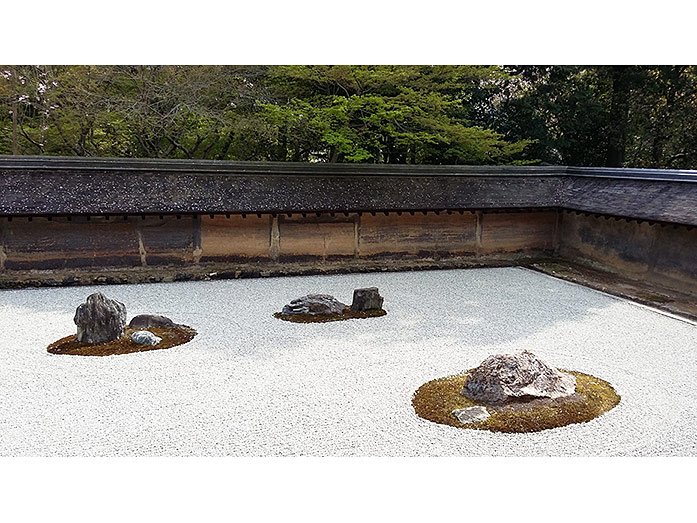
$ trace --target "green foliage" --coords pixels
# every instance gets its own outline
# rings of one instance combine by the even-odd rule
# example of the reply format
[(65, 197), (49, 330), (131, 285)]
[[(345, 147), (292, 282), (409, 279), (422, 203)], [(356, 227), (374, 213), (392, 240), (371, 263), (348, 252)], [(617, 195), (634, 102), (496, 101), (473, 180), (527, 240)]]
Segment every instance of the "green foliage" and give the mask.
[(658, 66), (656, 67), (641, 67), (637, 73), (641, 87), (632, 90), (629, 100), (631, 109), (628, 120), (629, 133), (627, 137), (626, 164), (642, 167), (660, 167), (694, 169), (697, 165), (697, 66)]
[(274, 101), (260, 105), (277, 129), (277, 139), (288, 156), (279, 159), (388, 163), (473, 163), (486, 164), (511, 162), (530, 142), (523, 139), (508, 143), (499, 133), (469, 124), (465, 102), (482, 81), (503, 76), (501, 70), (487, 67), (437, 66), (279, 66), (269, 70), (269, 88), (275, 95)]
[[(1, 152), (11, 153), (11, 134), (18, 137), (20, 154), (186, 158), (228, 158), (232, 147), (240, 142), (236, 135), (242, 129), (253, 137), (257, 132), (258, 120), (252, 115), (246, 117), (256, 98), (249, 84), (258, 74), (258, 69), (210, 66), (138, 66), (132, 67), (116, 66), (16, 67), (0, 67), (4, 74), (0, 95), (7, 110), (3, 110)], [(18, 109), (18, 120), (14, 128), (9, 115), (14, 104)], [(240, 125), (239, 118), (244, 117), (247, 121)]]
[[(481, 86), (506, 76), (500, 68), (475, 66), (282, 66), (271, 67), (175, 66), (116, 66), (16, 67), (3, 67), (4, 74), (0, 92), (4, 108), (0, 125), (0, 153), (11, 153), (17, 141), (18, 154), (236, 159), (247, 160), (407, 163), (506, 163), (518, 161), (529, 140), (508, 141), (500, 134), (469, 122), (469, 100)], [(15, 125), (10, 118), (13, 105), (19, 114)]]
[(510, 78), (502, 87), (498, 97), (482, 101), (488, 107), (483, 113), (482, 121), (511, 139), (524, 138), (534, 140), (526, 152), (533, 158), (538, 158), (547, 163), (573, 165), (603, 165), (607, 146), (605, 133), (598, 131), (607, 127), (609, 122), (608, 99), (603, 80), (595, 71), (577, 67), (553, 67), (525, 66), (512, 68)]
[(524, 164), (541, 162), (572, 165), (610, 165), (693, 168), (697, 165), (697, 66), (325, 66), (0, 66), (0, 154), (26, 154), (292, 161), (455, 164)]
[(508, 140), (529, 139), (534, 141), (523, 153), (525, 157), (536, 158), (548, 163), (572, 165), (689, 168), (697, 167), (697, 66), (514, 66), (507, 68), (510, 77), (503, 81), (495, 95), (478, 100), (477, 108), (478, 120), (485, 126), (501, 132)]

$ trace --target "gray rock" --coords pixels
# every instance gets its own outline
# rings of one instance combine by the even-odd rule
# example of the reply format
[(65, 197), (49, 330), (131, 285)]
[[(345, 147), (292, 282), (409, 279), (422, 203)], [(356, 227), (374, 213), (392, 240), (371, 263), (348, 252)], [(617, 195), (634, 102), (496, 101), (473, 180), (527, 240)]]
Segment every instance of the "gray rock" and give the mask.
[(282, 314), (300, 314), (323, 315), (333, 315), (342, 314), (347, 305), (340, 302), (330, 295), (322, 294), (309, 294), (292, 301), (282, 309)]
[(384, 298), (380, 295), (377, 287), (371, 287), (369, 288), (363, 288), (355, 289), (353, 295), (353, 301), (351, 306), (351, 310), (358, 311), (378, 310), (382, 309)]
[(137, 344), (148, 345), (157, 345), (162, 339), (151, 332), (144, 330), (140, 330), (142, 331), (137, 331), (131, 334), (131, 340)]
[(133, 317), (128, 326), (135, 329), (145, 329), (155, 327), (163, 328), (176, 327), (177, 325), (169, 318), (161, 315), (144, 314)]
[(95, 344), (118, 339), (124, 334), (126, 323), (126, 309), (124, 304), (108, 298), (101, 293), (95, 293), (87, 297), (86, 303), (81, 304), (77, 307), (74, 319), (77, 329), (77, 340), (84, 343)]
[(452, 411), (452, 415), (456, 417), (461, 423), (466, 424), (482, 421), (486, 420), (490, 415), (487, 409), (482, 406), (472, 406), (474, 407), (469, 407)]
[(575, 393), (576, 380), (574, 376), (550, 367), (530, 352), (525, 351), (518, 354), (505, 354), (490, 356), (478, 367), (471, 371), (463, 389), (462, 394), (471, 399), (491, 404), (498, 404), (517, 399), (536, 398), (557, 398), (571, 395)]

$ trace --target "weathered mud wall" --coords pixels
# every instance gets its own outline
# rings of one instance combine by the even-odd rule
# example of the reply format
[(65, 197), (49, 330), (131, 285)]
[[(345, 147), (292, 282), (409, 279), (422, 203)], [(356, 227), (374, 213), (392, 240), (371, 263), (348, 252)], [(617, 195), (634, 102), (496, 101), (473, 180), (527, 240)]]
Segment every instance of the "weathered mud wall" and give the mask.
[(68, 217), (0, 217), (0, 269), (5, 270), (62, 269), (93, 267), (122, 267), (203, 264), (209, 262), (258, 262), (306, 260), (334, 260), (343, 258), (420, 257), (444, 257), (453, 256), (474, 257), (521, 255), (549, 255), (554, 250), (557, 221), (557, 212), (490, 212), (474, 211), (408, 212), (373, 213), (311, 213), (182, 216)]
[(652, 282), (660, 286), (684, 292), (697, 293), (697, 227), (626, 219), (616, 217), (568, 212), (562, 212), (561, 216), (558, 254), (564, 258), (588, 263), (633, 278)]
[(641, 169), (582, 168), (558, 166), (438, 166), (274, 163), (33, 157), (0, 157), (0, 272), (9, 282), (12, 271), (131, 268), (156, 267), (184, 267), (183, 273), (223, 264), (222, 272), (238, 263), (248, 272), (291, 273), (302, 263), (305, 271), (331, 264), (338, 270), (362, 264), (378, 270), (405, 260), (416, 260), (419, 267), (440, 266), (430, 260), (447, 260), (511, 264), (538, 257), (559, 258), (588, 264), (660, 286), (697, 294), (697, 172)]

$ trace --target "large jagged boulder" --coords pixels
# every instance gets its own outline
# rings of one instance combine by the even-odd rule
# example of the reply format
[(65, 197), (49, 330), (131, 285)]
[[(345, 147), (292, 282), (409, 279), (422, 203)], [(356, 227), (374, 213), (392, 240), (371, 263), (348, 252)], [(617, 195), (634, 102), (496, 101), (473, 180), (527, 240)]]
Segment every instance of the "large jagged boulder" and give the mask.
[(503, 354), (490, 356), (478, 367), (472, 370), (469, 375), (462, 391), (463, 395), (473, 400), (491, 404), (498, 404), (510, 401), (538, 398), (559, 398), (575, 394), (576, 378), (571, 375), (550, 367), (530, 352), (524, 351), (518, 354)]
[(339, 315), (343, 314), (344, 310), (347, 306), (334, 298), (333, 296), (324, 294), (309, 294), (300, 298), (293, 300), (282, 308), (282, 314), (298, 314), (321, 315)]
[(77, 329), (77, 340), (84, 343), (95, 344), (118, 339), (124, 334), (126, 323), (126, 308), (124, 304), (108, 298), (101, 293), (95, 293), (87, 297), (86, 303), (81, 304), (77, 307), (74, 319)]
[(378, 310), (382, 309), (384, 298), (380, 295), (377, 287), (371, 287), (367, 288), (363, 288), (355, 289), (353, 295), (353, 299), (351, 307), (352, 310), (360, 312), (361, 311)]

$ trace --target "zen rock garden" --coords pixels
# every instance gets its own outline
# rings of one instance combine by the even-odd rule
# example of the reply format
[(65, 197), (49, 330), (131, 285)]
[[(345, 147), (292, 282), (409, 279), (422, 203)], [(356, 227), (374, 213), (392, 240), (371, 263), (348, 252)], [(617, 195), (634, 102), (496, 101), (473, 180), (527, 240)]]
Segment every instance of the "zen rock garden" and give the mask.
[(94, 356), (125, 354), (149, 350), (170, 348), (190, 341), (196, 334), (195, 330), (185, 325), (177, 324), (165, 316), (147, 314), (135, 316), (128, 325), (125, 305), (98, 292), (88, 296), (86, 301), (77, 307), (74, 318), (77, 330), (75, 336), (68, 336), (53, 343), (47, 349), (49, 353)]
[[(489, 356), (479, 366), (459, 375), (433, 380), (421, 386), (413, 395), (412, 404), (417, 415), (427, 420), (456, 427), (503, 432), (533, 432), (591, 420), (616, 406), (621, 400), (610, 384), (596, 377), (578, 372), (561, 370), (550, 366), (528, 350), (517, 354), (500, 354)], [(190, 341), (196, 334), (195, 330), (185, 325), (177, 324), (165, 316), (150, 314), (136, 315), (128, 324), (125, 304), (97, 292), (91, 295), (77, 307), (74, 318), (76, 334), (60, 339), (48, 347), (48, 352), (55, 354), (86, 355), (99, 356), (131, 353), (173, 347)], [(350, 306), (327, 294), (309, 294), (293, 300), (273, 315), (278, 319), (302, 323), (325, 322), (384, 316), (383, 299), (377, 287), (355, 288)]]
[(298, 323), (311, 323), (337, 321), (360, 318), (366, 318), (383, 316), (387, 313), (382, 307), (384, 300), (376, 287), (354, 289), (352, 304), (349, 306), (339, 301), (335, 297), (325, 294), (309, 294), (293, 300), (288, 304), (284, 306), (281, 312), (274, 314), (275, 318)]
[[(17, 455), (436, 456), (693, 456), (697, 437), (697, 411), (692, 401), (694, 361), (680, 357), (697, 338), (697, 326), (577, 285), (571, 285), (525, 269), (493, 268), (480, 270), (414, 271), (175, 283), (11, 291), (3, 294), (0, 335), (3, 406), (0, 416), (6, 438), (0, 438), (0, 454)], [(286, 305), (306, 314), (293, 300), (316, 292), (331, 296), (350, 309), (355, 289), (377, 287), (387, 314), (380, 318), (314, 324), (292, 323), (272, 317)], [(198, 332), (191, 341), (168, 350), (166, 329), (187, 323)], [(140, 330), (162, 339), (154, 345), (140, 345), (131, 338)], [(548, 299), (529, 299), (540, 286), (549, 291)]]
[(608, 411), (618, 404), (620, 399), (610, 384), (596, 377), (577, 372), (567, 372), (551, 367), (528, 350), (517, 354), (500, 354), (490, 356), (477, 367), (461, 375), (438, 379), (426, 383), (415, 392), (412, 403), (417, 414), (427, 420), (463, 428), (483, 429), (498, 432), (533, 432), (588, 421)]

